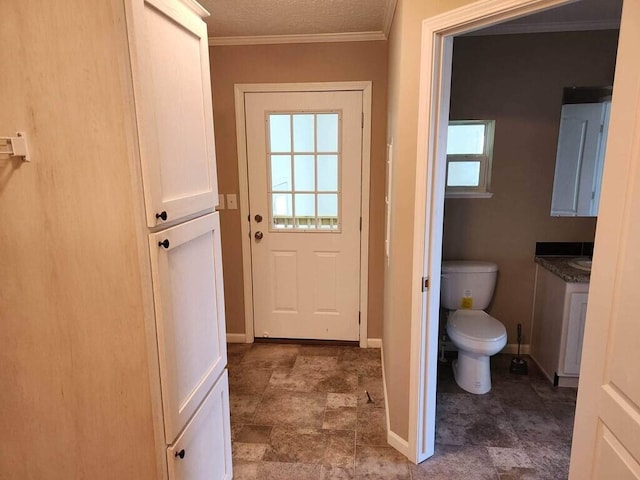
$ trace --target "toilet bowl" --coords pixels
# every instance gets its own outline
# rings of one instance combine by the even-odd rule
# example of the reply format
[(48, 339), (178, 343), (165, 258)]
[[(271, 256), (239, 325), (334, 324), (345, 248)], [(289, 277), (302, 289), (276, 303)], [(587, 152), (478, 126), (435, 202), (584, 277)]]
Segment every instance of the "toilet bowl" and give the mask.
[(491, 391), (490, 356), (494, 355), (505, 347), (507, 339), (506, 329), (503, 324), (483, 311), (479, 310), (457, 310), (450, 313), (446, 327), (449, 338), (458, 349), (458, 359), (453, 362), (453, 370), (456, 383), (466, 391), (476, 394), (483, 394)]
[(447, 320), (446, 331), (453, 344), (458, 348), (458, 358), (453, 364), (454, 377), (459, 386), (470, 393), (483, 394), (491, 391), (490, 357), (500, 351), (506, 345), (507, 337), (506, 329), (502, 323), (485, 312), (492, 298), (496, 282), (498, 268), (494, 262), (468, 261), (450, 261), (442, 263), (441, 306), (447, 310)]

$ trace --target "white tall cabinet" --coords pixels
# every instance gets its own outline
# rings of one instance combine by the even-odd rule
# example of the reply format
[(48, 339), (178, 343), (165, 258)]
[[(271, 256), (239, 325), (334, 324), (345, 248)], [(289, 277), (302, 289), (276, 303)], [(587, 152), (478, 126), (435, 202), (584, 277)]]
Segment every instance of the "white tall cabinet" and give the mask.
[(31, 163), (0, 153), (0, 283), (0, 386), (0, 478), (27, 480), (214, 480), (231, 478), (231, 453), (222, 274), (212, 107), (205, 11), (193, 0), (120, 0), (45, 2), (35, 0), (1, 0), (0, 5), (0, 45), (20, 59), (0, 76), (0, 137), (23, 131), (28, 134)]
[(207, 13), (191, 0), (134, 0), (127, 3), (127, 25), (146, 222), (149, 232), (149, 250), (152, 279), (158, 361), (168, 476), (170, 480), (214, 480), (231, 478), (231, 451), (225, 333), (219, 213), (213, 211), (218, 199), (207, 32), (202, 16)]

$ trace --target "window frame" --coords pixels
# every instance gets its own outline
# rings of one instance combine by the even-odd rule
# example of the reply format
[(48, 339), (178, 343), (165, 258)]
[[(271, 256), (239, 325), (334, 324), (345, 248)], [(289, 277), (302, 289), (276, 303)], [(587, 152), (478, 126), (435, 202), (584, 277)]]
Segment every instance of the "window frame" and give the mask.
[[(445, 198), (491, 198), (494, 194), (489, 191), (491, 183), (491, 177), (495, 128), (495, 120), (450, 120), (447, 126), (458, 125), (484, 125), (485, 129), (485, 138), (483, 152), (482, 154), (446, 154)], [(470, 162), (468, 161), (480, 162), (479, 182), (478, 186), (448, 186), (449, 164), (457, 162)]]

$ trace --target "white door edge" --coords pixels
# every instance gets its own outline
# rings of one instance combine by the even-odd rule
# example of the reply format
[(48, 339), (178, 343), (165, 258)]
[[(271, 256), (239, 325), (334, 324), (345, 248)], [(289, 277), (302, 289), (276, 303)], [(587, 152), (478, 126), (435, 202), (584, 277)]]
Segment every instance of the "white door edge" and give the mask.
[[(418, 105), (419, 112), (417, 145), (412, 276), (411, 323), (408, 457), (413, 462), (420, 463), (434, 454), (435, 444), (435, 420), (440, 282), (446, 159), (445, 150), (449, 110), (450, 82), (454, 36), (480, 29), (514, 18), (570, 3), (575, 0), (481, 0), (422, 21), (421, 61)], [(422, 291), (423, 276), (430, 278), (430, 287), (426, 292)]]
[(360, 269), (359, 304), (360, 312), (359, 343), (361, 348), (367, 348), (368, 338), (367, 322), (368, 314), (368, 276), (369, 222), (370, 171), (371, 153), (371, 119), (372, 81), (353, 82), (288, 83), (250, 84), (238, 84), (234, 85), (238, 161), (240, 206), (242, 241), (243, 275), (245, 318), (245, 338), (247, 343), (253, 343), (254, 339), (253, 297), (250, 234), (248, 218), (249, 208), (248, 162), (246, 140), (245, 105), (245, 93), (276, 92), (310, 92), (333, 91), (362, 91), (364, 120), (362, 140), (362, 175), (361, 206), (362, 228), (360, 238), (361, 265)]

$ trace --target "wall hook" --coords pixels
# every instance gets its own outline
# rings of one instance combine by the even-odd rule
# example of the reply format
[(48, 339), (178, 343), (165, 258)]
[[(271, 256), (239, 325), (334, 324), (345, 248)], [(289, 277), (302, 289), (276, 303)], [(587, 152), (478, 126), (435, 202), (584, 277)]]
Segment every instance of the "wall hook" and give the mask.
[(0, 141), (4, 142), (4, 145), (0, 145), (0, 154), (6, 154), (4, 155), (23, 157), (23, 161), (31, 161), (29, 151), (26, 132), (18, 132), (15, 137), (0, 137)]

